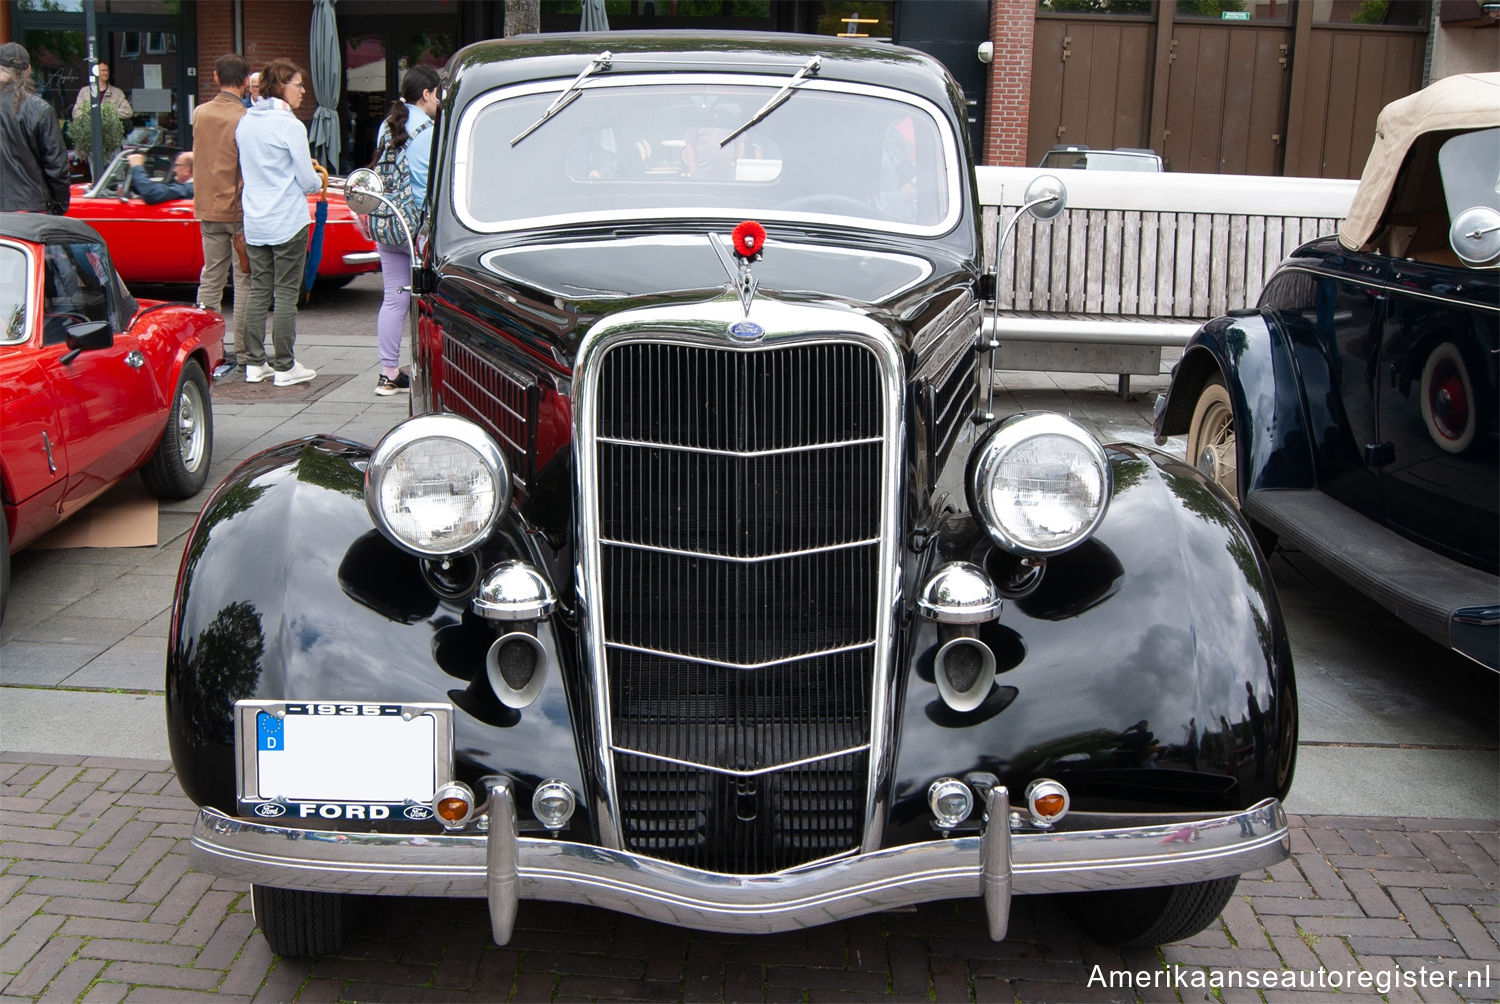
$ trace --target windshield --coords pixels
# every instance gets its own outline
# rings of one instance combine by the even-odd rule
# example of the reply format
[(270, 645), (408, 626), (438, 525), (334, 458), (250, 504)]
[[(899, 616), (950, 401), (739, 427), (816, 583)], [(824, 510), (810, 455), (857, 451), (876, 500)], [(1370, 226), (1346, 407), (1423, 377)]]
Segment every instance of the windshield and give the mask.
[(1161, 172), (1161, 161), (1153, 154), (1110, 151), (1068, 150), (1064, 151), (1049, 151), (1044, 157), (1040, 166), (1045, 168), (1149, 172)]
[(0, 244), (0, 343), (23, 340), (28, 332), (26, 324), (26, 297), (28, 286), (27, 255), (21, 247), (7, 244)]
[(1500, 211), (1500, 128), (1493, 128), (1458, 135), (1444, 142), (1439, 153), (1439, 163), (1449, 216), (1454, 219), (1470, 208), (1483, 206)]
[(569, 221), (748, 216), (830, 222), (918, 234), (942, 234), (956, 225), (961, 198), (958, 145), (945, 121), (925, 102), (895, 91), (810, 80), (755, 125), (733, 135), (787, 83), (785, 78), (680, 76), (589, 79), (571, 102), (518, 144), (511, 140), (541, 118), (563, 87), (558, 81), (503, 90), (470, 105), (458, 127), (454, 209), (470, 228), (491, 232)]

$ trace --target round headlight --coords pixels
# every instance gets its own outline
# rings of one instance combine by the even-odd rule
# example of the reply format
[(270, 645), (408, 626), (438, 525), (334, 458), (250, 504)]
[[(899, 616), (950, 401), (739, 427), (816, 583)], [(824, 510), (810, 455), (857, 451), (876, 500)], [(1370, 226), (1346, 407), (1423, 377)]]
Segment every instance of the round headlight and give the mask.
[(421, 556), (438, 556), (461, 553), (474, 549), (487, 538), (510, 500), (510, 476), (504, 456), (492, 438), (477, 424), (454, 415), (422, 415), (399, 425), (382, 439), (371, 456), (365, 482), (365, 502), (375, 523), (394, 543)]
[(1087, 539), (1103, 519), (1111, 493), (1111, 469), (1102, 447), (1086, 429), (1059, 414), (1020, 414), (1005, 421), (984, 439), (971, 458), (969, 485), (973, 509), (992, 538), (1005, 549), (1021, 555), (1047, 555), (1064, 551)]

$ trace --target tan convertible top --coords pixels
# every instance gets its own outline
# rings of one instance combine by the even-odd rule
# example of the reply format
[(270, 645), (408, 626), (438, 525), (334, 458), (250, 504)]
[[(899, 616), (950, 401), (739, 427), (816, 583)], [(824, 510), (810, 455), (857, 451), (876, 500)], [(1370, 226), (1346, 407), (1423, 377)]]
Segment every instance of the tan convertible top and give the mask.
[(1376, 233), (1403, 161), (1411, 145), (1422, 135), (1434, 132), (1500, 126), (1500, 72), (1461, 74), (1446, 77), (1417, 92), (1389, 103), (1378, 116), (1375, 140), (1347, 216), (1339, 231), (1340, 242), (1347, 248), (1359, 251)]

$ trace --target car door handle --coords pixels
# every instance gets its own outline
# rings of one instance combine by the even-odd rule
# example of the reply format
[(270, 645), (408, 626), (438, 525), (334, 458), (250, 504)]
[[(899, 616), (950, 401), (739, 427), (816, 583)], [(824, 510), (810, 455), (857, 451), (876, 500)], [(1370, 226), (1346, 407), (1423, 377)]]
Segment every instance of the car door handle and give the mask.
[(126, 364), (135, 369), (139, 369), (143, 366), (145, 361), (142, 353), (138, 350), (131, 350), (126, 356), (124, 360)]
[(192, 207), (188, 206), (175, 206), (171, 207), (168, 207), (167, 211), (174, 215), (190, 215), (193, 211)]

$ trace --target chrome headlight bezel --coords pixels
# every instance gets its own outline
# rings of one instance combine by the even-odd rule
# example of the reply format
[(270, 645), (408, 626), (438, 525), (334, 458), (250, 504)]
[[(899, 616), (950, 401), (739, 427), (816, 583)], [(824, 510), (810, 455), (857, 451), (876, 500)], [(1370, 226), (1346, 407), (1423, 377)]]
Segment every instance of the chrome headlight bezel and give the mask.
[[(407, 552), (424, 557), (440, 557), (467, 553), (476, 549), (490, 536), (509, 505), (511, 496), (511, 478), (508, 463), (498, 445), (484, 429), (470, 420), (452, 414), (432, 414), (414, 417), (392, 429), (373, 450), (367, 466), (364, 485), (366, 507), (374, 523), (387, 538)], [(408, 450), (442, 440), (465, 448), (475, 456), (476, 465), (491, 482), (491, 508), (471, 532), (435, 541), (432, 537), (420, 538), (403, 536), (388, 510), (386, 501), (388, 482), (398, 475), (396, 463)]]
[[(1113, 490), (1111, 466), (1102, 446), (1094, 436), (1074, 420), (1055, 413), (1020, 413), (1005, 420), (986, 433), (970, 456), (967, 483), (971, 511), (995, 543), (1010, 553), (1027, 557), (1046, 557), (1070, 550), (1090, 538), (1104, 519)], [(1005, 526), (994, 506), (991, 485), (1003, 462), (1019, 447), (1040, 437), (1060, 437), (1077, 446), (1095, 466), (1101, 485), (1100, 501), (1090, 520), (1071, 535), (1047, 545), (1021, 540), (1014, 528)]]

